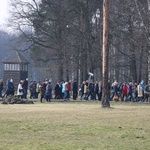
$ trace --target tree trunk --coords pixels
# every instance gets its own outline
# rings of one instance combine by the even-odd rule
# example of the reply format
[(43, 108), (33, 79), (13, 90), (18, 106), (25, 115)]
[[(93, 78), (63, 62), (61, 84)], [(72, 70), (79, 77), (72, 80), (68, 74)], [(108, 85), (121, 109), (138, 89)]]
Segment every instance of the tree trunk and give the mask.
[(131, 79), (129, 80), (136, 82), (137, 82), (137, 70), (136, 72), (137, 68), (136, 70), (137, 66), (136, 68), (136, 62), (135, 49), (134, 38), (133, 27), (132, 16), (129, 16), (129, 30), (128, 28), (129, 32), (129, 36), (130, 40), (129, 38), (130, 50), (130, 61), (129, 59), (130, 63), (130, 69)]
[(62, 81), (64, 79), (63, 76), (63, 64), (61, 60), (59, 63), (58, 73), (58, 77), (59, 81)]
[(108, 80), (108, 60), (109, 50), (107, 44), (108, 46), (108, 0), (103, 0), (103, 38), (102, 53), (102, 70), (103, 86), (103, 91), (102, 104), (102, 108), (108, 107), (108, 108), (110, 107), (109, 98)]

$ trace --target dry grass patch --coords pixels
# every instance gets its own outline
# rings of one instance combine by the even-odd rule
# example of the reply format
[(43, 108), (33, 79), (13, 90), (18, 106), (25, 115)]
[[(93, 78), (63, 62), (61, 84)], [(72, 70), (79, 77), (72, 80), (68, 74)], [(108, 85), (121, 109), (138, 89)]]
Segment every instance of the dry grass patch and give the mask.
[(143, 149), (145, 150), (149, 149), (150, 145), (150, 104), (134, 104), (129, 103), (125, 104), (117, 103), (111, 103), (112, 108), (108, 109), (102, 109), (99, 103), (95, 102), (95, 103), (90, 102), (80, 103), (59, 103), (53, 102), (46, 104), (47, 103), (41, 104), (37, 103), (33, 105), (0, 105), (0, 128), (1, 126), (0, 133), (1, 136), (0, 141), (0, 150), (43, 150), (83, 150), (99, 150), (101, 149), (118, 150), (122, 149), (127, 150), (139, 150)]

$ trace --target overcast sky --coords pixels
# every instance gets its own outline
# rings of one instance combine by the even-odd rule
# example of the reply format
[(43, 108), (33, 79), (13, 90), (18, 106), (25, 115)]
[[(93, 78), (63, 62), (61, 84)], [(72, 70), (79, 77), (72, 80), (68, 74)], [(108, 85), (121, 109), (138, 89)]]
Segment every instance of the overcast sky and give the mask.
[(0, 3), (0, 25), (4, 25), (2, 24), (6, 23), (6, 21), (8, 17), (8, 0), (1, 0)]

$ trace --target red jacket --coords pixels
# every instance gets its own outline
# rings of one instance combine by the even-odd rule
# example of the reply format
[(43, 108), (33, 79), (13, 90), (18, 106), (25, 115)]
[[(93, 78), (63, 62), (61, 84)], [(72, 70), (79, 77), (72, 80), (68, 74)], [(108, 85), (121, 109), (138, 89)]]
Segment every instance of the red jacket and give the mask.
[(69, 83), (68, 82), (67, 87), (68, 91), (71, 91), (71, 84)]
[(127, 95), (127, 85), (123, 85), (122, 88), (122, 93), (123, 95)]

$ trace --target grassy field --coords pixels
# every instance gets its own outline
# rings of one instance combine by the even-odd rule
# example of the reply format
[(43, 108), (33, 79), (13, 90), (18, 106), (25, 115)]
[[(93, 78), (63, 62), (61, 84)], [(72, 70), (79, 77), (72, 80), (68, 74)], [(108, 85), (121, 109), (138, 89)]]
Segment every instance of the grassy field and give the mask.
[(119, 103), (111, 102), (111, 109), (102, 109), (99, 102), (62, 102), (40, 103), (36, 102), (35, 104), (27, 105), (4, 105), (0, 104), (0, 150), (150, 150), (150, 104), (138, 103)]

